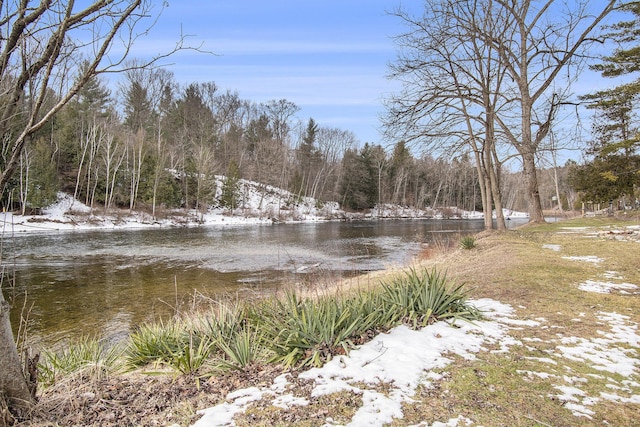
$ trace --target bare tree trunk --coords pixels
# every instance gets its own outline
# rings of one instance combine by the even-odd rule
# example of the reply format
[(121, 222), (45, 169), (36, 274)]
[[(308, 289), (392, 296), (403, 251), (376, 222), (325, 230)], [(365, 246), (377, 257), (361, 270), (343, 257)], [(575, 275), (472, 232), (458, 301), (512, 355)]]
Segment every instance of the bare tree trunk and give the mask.
[(503, 207), (501, 197), (501, 193), (499, 189), (499, 180), (494, 170), (492, 170), (490, 182), (492, 187), (493, 202), (495, 209), (496, 213), (496, 217), (497, 229), (501, 231), (506, 230), (505, 217), (504, 219)]
[(484, 219), (484, 230), (491, 230), (493, 226), (491, 208), (491, 199), (490, 195), (491, 189), (487, 182), (487, 178), (481, 157), (477, 150), (474, 150), (474, 155), (476, 163), (476, 169), (479, 181), (482, 203)]
[(20, 169), (19, 178), (19, 187), (20, 189), (19, 194), (21, 206), (21, 211), (22, 215), (25, 215), (28, 201), (29, 185), (29, 175), (31, 160), (31, 152), (25, 147), (20, 158), (19, 169)]
[(21, 362), (16, 347), (10, 322), (10, 306), (5, 300), (0, 289), (0, 367), (0, 391), (4, 392), (4, 397), (7, 401), (8, 406), (17, 412), (17, 416), (24, 416), (33, 406), (34, 402), (23, 374), (21, 370)]
[(493, 138), (493, 126), (494, 122), (492, 118), (488, 123), (487, 128), (491, 135), (491, 142), (485, 143), (485, 159), (488, 171), (487, 171), (490, 187), (491, 185), (491, 195), (493, 199), (493, 205), (495, 209), (497, 229), (501, 231), (506, 230), (506, 226), (504, 217), (502, 201), (502, 195), (500, 187), (499, 176), (497, 170), (500, 166), (497, 159), (494, 159), (495, 151), (495, 142)]
[(133, 157), (131, 179), (130, 206), (131, 213), (135, 208), (141, 177), (143, 163), (145, 155), (145, 144), (146, 134), (143, 128), (141, 129), (133, 136), (134, 140), (134, 145), (132, 148)]
[(558, 209), (560, 213), (564, 213), (560, 196), (559, 183), (557, 161), (557, 152), (554, 147), (552, 151), (553, 169), (553, 177), (556, 197), (557, 205)]
[(527, 197), (529, 204), (529, 222), (534, 223), (544, 223), (545, 221), (543, 214), (540, 196), (538, 187), (537, 172), (535, 164), (535, 154), (530, 152), (525, 152), (522, 154), (523, 162), (523, 172), (526, 183)]

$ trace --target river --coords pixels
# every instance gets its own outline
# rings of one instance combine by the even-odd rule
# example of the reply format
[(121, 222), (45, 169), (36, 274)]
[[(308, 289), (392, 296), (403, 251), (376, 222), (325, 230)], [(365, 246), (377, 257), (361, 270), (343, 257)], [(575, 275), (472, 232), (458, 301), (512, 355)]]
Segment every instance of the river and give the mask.
[(16, 331), (20, 322), (21, 312), (28, 313), (28, 342), (37, 346), (57, 347), (83, 336), (100, 336), (117, 341), (142, 322), (168, 316), (179, 310), (186, 310), (198, 299), (234, 295), (241, 298), (271, 291), (284, 283), (308, 284), (320, 279), (324, 280), (407, 264), (426, 245), (442, 245), (459, 240), (461, 235), (478, 232), (483, 228), (482, 220), (428, 220), (424, 219), (230, 226), (100, 231), (84, 231), (22, 235), (1, 240), (4, 267), (3, 284), (5, 295), (13, 299), (12, 322)]

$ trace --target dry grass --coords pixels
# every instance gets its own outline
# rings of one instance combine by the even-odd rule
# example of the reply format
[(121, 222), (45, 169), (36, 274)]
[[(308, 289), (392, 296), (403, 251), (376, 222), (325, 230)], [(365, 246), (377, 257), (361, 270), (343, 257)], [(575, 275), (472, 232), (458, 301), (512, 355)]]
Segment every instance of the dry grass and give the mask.
[[(626, 282), (640, 284), (640, 242), (634, 238), (627, 240), (614, 240), (605, 231), (612, 225), (619, 227), (629, 224), (604, 219), (578, 220), (499, 234), (484, 234), (477, 239), (479, 250), (472, 252), (455, 251), (425, 263), (447, 269), (449, 277), (465, 282), (474, 288), (473, 296), (492, 298), (517, 308), (517, 319), (543, 319), (542, 327), (511, 330), (510, 334), (515, 338), (529, 342), (526, 346), (513, 348), (509, 355), (481, 352), (477, 360), (471, 361), (460, 359), (446, 369), (445, 379), (434, 388), (422, 389), (415, 404), (405, 406), (405, 418), (393, 425), (404, 425), (447, 420), (461, 415), (474, 421), (474, 425), (497, 426), (559, 426), (634, 425), (640, 418), (640, 406), (632, 403), (614, 403), (604, 399), (594, 405), (595, 414), (592, 419), (574, 416), (565, 406), (565, 402), (552, 396), (559, 393), (555, 387), (565, 378), (590, 378), (584, 386), (590, 396), (597, 396), (610, 391), (611, 381), (624, 381), (613, 373), (606, 380), (597, 378), (603, 374), (587, 364), (554, 357), (554, 366), (539, 361), (551, 357), (559, 336), (569, 336), (588, 339), (601, 336), (603, 324), (595, 315), (599, 312), (615, 312), (627, 315), (634, 324), (640, 323), (639, 294), (622, 293), (600, 294), (582, 291), (576, 286), (588, 279), (601, 279), (604, 271), (616, 271)], [(595, 256), (603, 260), (597, 264), (563, 258)], [(541, 372), (553, 376), (546, 378), (527, 375), (521, 372)], [(567, 231), (564, 227), (586, 227), (593, 228)], [(557, 245), (558, 253), (545, 245)], [(636, 385), (636, 395), (640, 392)]]
[[(421, 387), (411, 404), (404, 405), (404, 418), (394, 422), (393, 426), (440, 422), (462, 416), (472, 420), (473, 425), (496, 426), (629, 426), (640, 421), (640, 405), (600, 400), (589, 407), (596, 413), (592, 418), (577, 417), (566, 407), (567, 402), (554, 396), (558, 394), (557, 386), (575, 378), (589, 378), (579, 386), (591, 397), (610, 391), (612, 382), (622, 383), (625, 379), (616, 374), (604, 374), (588, 364), (563, 358), (557, 352), (559, 336), (589, 339), (600, 336), (604, 326), (597, 313), (605, 312), (625, 314), (633, 324), (640, 324), (640, 294), (600, 294), (582, 291), (577, 285), (589, 279), (601, 279), (604, 271), (614, 271), (630, 283), (640, 284), (640, 241), (611, 233), (612, 227), (623, 227), (631, 223), (600, 218), (588, 219), (577, 218), (566, 222), (526, 228), (502, 233), (481, 233), (476, 236), (476, 248), (469, 250), (450, 248), (432, 248), (413, 265), (446, 271), (448, 279), (470, 286), (472, 298), (490, 298), (515, 307), (517, 319), (539, 321), (540, 327), (514, 328), (508, 333), (524, 345), (511, 347), (510, 353), (480, 352), (474, 361), (451, 356), (455, 361), (442, 371), (442, 379), (428, 387)], [(250, 374), (242, 373), (214, 378), (198, 387), (192, 377), (133, 377), (111, 378), (89, 390), (79, 384), (45, 393), (41, 400), (42, 417), (30, 425), (148, 425), (174, 423), (186, 426), (195, 419), (195, 410), (224, 400), (226, 393), (237, 388), (252, 386), (267, 386), (279, 372), (277, 367), (263, 367)], [(336, 423), (347, 423), (361, 404), (361, 396), (345, 392), (319, 398), (311, 396), (311, 384), (297, 379), (296, 373), (292, 371), (290, 381), (293, 394), (309, 401), (309, 405), (284, 409), (273, 406), (267, 398), (255, 403), (236, 418), (236, 425), (281, 426), (292, 425), (317, 426), (332, 418)], [(399, 268), (338, 282), (323, 283), (318, 289), (309, 289), (310, 294), (344, 293), (374, 287), (398, 273)], [(601, 260), (598, 264), (564, 258), (596, 256)], [(634, 395), (640, 395), (638, 370), (630, 380), (635, 381)], [(627, 350), (638, 355), (638, 349), (628, 345)]]

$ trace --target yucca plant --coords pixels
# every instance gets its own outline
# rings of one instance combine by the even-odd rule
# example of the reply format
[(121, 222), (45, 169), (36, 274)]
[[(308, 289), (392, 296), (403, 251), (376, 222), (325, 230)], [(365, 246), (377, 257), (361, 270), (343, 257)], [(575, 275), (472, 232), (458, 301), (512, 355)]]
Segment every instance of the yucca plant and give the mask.
[(71, 375), (80, 375), (84, 379), (90, 381), (97, 381), (109, 375), (123, 370), (124, 364), (122, 360), (123, 348), (119, 346), (107, 347), (96, 338), (85, 338), (59, 352), (55, 352), (47, 350), (43, 350), (43, 359), (39, 366), (40, 379), (43, 384), (51, 385), (62, 378)]
[(448, 286), (445, 274), (441, 274), (434, 269), (430, 272), (426, 270), (419, 271), (412, 269), (407, 272), (406, 276), (397, 278), (389, 284), (383, 284), (383, 297), (387, 310), (397, 315), (399, 320), (409, 324), (415, 328), (426, 326), (438, 320), (450, 318), (474, 320), (481, 317), (479, 310), (466, 302), (467, 294), (463, 285)]
[(221, 351), (223, 356), (218, 364), (218, 368), (227, 369), (244, 370), (254, 363), (260, 360), (262, 355), (262, 339), (258, 332), (246, 327), (234, 333), (228, 340), (217, 340), (214, 346)]
[(169, 366), (183, 374), (195, 374), (207, 361), (211, 354), (213, 343), (208, 337), (197, 334), (193, 332), (189, 332), (183, 339), (181, 347), (173, 351), (167, 344), (167, 354), (164, 358), (164, 362)]
[(338, 298), (327, 298), (315, 300), (308, 299), (304, 300), (299, 298), (295, 293), (289, 292), (284, 299), (275, 299), (264, 303), (253, 316), (259, 320), (259, 328), (264, 334), (264, 341), (274, 353), (272, 361), (282, 363), (286, 366), (300, 365), (305, 366), (319, 366), (331, 357), (336, 352), (347, 352), (352, 344), (348, 339), (357, 333), (360, 329), (363, 319), (353, 314), (353, 308)]
[(476, 247), (476, 242), (474, 237), (472, 236), (463, 236), (460, 241), (460, 245), (461, 249), (468, 250), (470, 250)]
[(244, 319), (245, 318), (244, 309), (238, 305), (220, 304), (217, 309), (204, 319), (204, 324), (201, 328), (202, 333), (208, 336), (212, 341), (228, 341), (243, 329)]
[(130, 337), (126, 352), (126, 358), (128, 363), (133, 367), (139, 367), (151, 363), (161, 361), (167, 361), (171, 358), (185, 346), (184, 331), (174, 320), (165, 324), (164, 322), (154, 323), (147, 323), (140, 326), (137, 331), (133, 332)]
[(368, 291), (359, 291), (355, 296), (347, 301), (348, 305), (352, 308), (349, 311), (353, 317), (359, 319), (358, 329), (357, 333), (361, 334), (366, 332), (378, 330), (388, 330), (397, 324), (397, 319), (392, 312), (384, 309), (384, 300), (380, 292)]

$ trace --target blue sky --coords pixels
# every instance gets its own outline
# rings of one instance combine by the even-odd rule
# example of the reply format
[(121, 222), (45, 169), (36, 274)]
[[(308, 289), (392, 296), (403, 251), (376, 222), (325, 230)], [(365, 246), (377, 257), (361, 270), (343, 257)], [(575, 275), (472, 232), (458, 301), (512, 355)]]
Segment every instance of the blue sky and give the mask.
[[(270, 1), (244, 0), (172, 0), (147, 38), (140, 41), (139, 49), (163, 51), (174, 45), (181, 32), (190, 35), (190, 44), (203, 43), (202, 49), (213, 52), (216, 56), (193, 52), (183, 52), (170, 59), (174, 64), (168, 67), (175, 75), (179, 83), (214, 81), (221, 89), (237, 91), (242, 99), (258, 102), (284, 98), (298, 105), (302, 110), (296, 115), (305, 122), (311, 116), (319, 125), (353, 131), (360, 142), (381, 143), (379, 116), (384, 112), (381, 100), (390, 92), (399, 88), (398, 83), (386, 80), (387, 64), (394, 59), (396, 53), (392, 38), (403, 30), (402, 21), (386, 13), (402, 4), (399, 0), (274, 0)], [(423, 1), (411, 0), (401, 6), (420, 10)]]
[[(422, 14), (424, 0), (205, 0), (169, 0), (158, 21), (147, 37), (139, 39), (133, 56), (142, 56), (170, 50), (182, 34), (189, 35), (188, 42), (214, 54), (185, 51), (172, 56), (169, 67), (180, 84), (214, 81), (221, 90), (237, 91), (241, 98), (257, 102), (284, 98), (300, 107), (297, 117), (305, 123), (311, 116), (319, 125), (353, 131), (361, 145), (365, 142), (387, 144), (382, 138), (379, 118), (384, 112), (382, 101), (389, 94), (400, 90), (400, 82), (387, 80), (388, 64), (396, 59), (396, 48), (392, 39), (406, 30), (403, 21), (387, 13), (400, 6), (414, 16)], [(614, 85), (614, 81), (603, 79), (593, 72), (586, 72), (573, 87), (575, 95)], [(575, 113), (568, 111), (556, 124), (560, 138), (571, 137), (577, 126)], [(590, 112), (582, 116), (583, 138), (589, 138)], [(578, 158), (581, 152), (577, 150), (562, 156)], [(159, 11), (164, 0), (152, 0)]]

